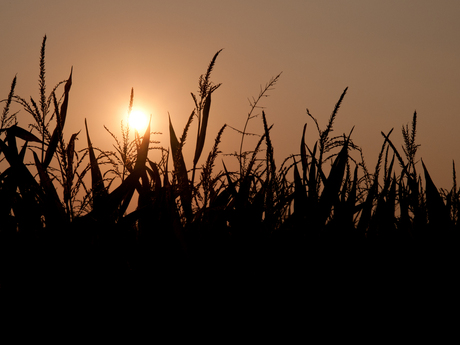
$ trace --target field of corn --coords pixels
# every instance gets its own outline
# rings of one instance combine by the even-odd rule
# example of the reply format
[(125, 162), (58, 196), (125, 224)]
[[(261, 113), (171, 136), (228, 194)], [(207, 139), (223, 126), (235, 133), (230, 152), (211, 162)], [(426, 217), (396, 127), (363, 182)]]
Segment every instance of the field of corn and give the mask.
[[(129, 127), (124, 126), (121, 140), (107, 129), (113, 138), (116, 152), (100, 151), (91, 139), (91, 127), (72, 134), (68, 143), (64, 139), (68, 101), (72, 94), (72, 71), (67, 80), (56, 85), (48, 96), (45, 90), (45, 38), (42, 43), (39, 79), (39, 99), (27, 99), (15, 94), (16, 77), (12, 82), (10, 93), (3, 99), (0, 129), (0, 285), (4, 288), (65, 280), (78, 284), (102, 279), (148, 281), (153, 277), (179, 280), (205, 272), (216, 272), (223, 276), (243, 271), (250, 275), (295, 272), (301, 275), (325, 272), (332, 274), (369, 271), (384, 266), (403, 274), (412, 271), (436, 270), (440, 262), (455, 262), (458, 241), (460, 201), (454, 166), (452, 190), (440, 190), (434, 184), (424, 163), (416, 157), (417, 149), (416, 136), (417, 114), (413, 114), (411, 125), (401, 127), (405, 146), (400, 150), (392, 143), (391, 132), (382, 134), (382, 145), (376, 166), (368, 171), (360, 147), (353, 140), (353, 130), (340, 136), (332, 136), (332, 127), (347, 90), (340, 96), (325, 128), (308, 112), (318, 139), (313, 147), (307, 146), (307, 123), (299, 136), (299, 150), (281, 162), (276, 162), (270, 135), (269, 114), (262, 113), (261, 136), (252, 150), (242, 150), (247, 128), (238, 131), (241, 136), (240, 152), (234, 154), (239, 161), (239, 168), (228, 170), (219, 149), (222, 133), (233, 128), (223, 125), (214, 141), (214, 146), (207, 156), (203, 151), (211, 108), (211, 97), (221, 84), (212, 84), (210, 77), (219, 52), (212, 59), (206, 72), (199, 77), (199, 94), (193, 96), (195, 106), (184, 129), (180, 132), (169, 122), (169, 146), (162, 149), (162, 158), (156, 162), (148, 158), (152, 147), (151, 128), (129, 140)], [(270, 81), (254, 101), (245, 123), (252, 119), (258, 102), (277, 82), (279, 75)], [(31, 124), (19, 123), (11, 107), (18, 106), (34, 120)], [(195, 157), (184, 157), (182, 150), (188, 135), (187, 145), (195, 145)], [(196, 138), (188, 131), (193, 120), (199, 124)], [(216, 160), (223, 160), (223, 171), (215, 171)], [(76, 148), (76, 138), (87, 142), (84, 148)]]

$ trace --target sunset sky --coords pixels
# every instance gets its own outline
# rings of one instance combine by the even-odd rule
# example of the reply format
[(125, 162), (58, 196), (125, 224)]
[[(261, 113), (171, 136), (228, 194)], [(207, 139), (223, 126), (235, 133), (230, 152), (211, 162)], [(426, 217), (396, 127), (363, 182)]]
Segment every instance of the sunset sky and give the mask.
[[(152, 130), (164, 133), (153, 138), (169, 147), (167, 120), (169, 111), (177, 134), (181, 132), (194, 106), (190, 92), (197, 93), (199, 76), (204, 73), (213, 55), (221, 48), (211, 79), (222, 85), (213, 95), (207, 139), (201, 164), (210, 149), (218, 130), (225, 124), (242, 129), (250, 109), (248, 99), (257, 96), (260, 90), (271, 78), (282, 72), (279, 82), (262, 102), (269, 122), (274, 124), (272, 132), (278, 167), (289, 154), (298, 154), (303, 125), (308, 122), (307, 141), (311, 148), (317, 138), (316, 126), (306, 113), (307, 107), (323, 128), (343, 90), (349, 87), (334, 127), (334, 135), (348, 134), (354, 125), (352, 139), (362, 147), (368, 167), (373, 170), (383, 139), (380, 133), (395, 129), (391, 137), (398, 148), (402, 145), (401, 127), (411, 122), (414, 111), (418, 113), (418, 158), (422, 157), (438, 187), (450, 188), (452, 183), (452, 159), (460, 172), (460, 39), (460, 0), (406, 0), (392, 1), (354, 0), (346, 1), (308, 0), (156, 1), (92, 0), (64, 1), (0, 0), (1, 53), (0, 58), (0, 99), (6, 98), (13, 78), (17, 75), (16, 93), (25, 98), (38, 98), (39, 54), (43, 36), (47, 34), (46, 53), (47, 90), (68, 77), (73, 65), (73, 82), (65, 131), (66, 138), (84, 128), (84, 118), (88, 121), (93, 143), (103, 149), (112, 149), (112, 137), (104, 130), (103, 124), (120, 136), (120, 124), (128, 107), (130, 91), (134, 87), (134, 106), (152, 115)], [(226, 154), (239, 150), (240, 137), (230, 128), (223, 134), (221, 150)], [(191, 167), (197, 127), (192, 126), (185, 149), (186, 163)], [(261, 117), (250, 120), (249, 132), (263, 133)], [(18, 114), (19, 124), (26, 128), (32, 119), (23, 110)], [(81, 150), (87, 142), (81, 134), (77, 146)], [(235, 158), (223, 157), (226, 162)]]

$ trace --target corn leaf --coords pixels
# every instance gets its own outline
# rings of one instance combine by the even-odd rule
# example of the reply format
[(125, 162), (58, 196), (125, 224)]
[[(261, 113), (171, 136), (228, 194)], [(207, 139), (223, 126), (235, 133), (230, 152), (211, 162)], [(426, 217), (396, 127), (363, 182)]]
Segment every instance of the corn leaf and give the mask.
[(306, 199), (306, 193), (304, 185), (303, 185), (301, 177), (297, 167), (297, 164), (294, 160), (294, 213), (298, 215), (301, 215), (303, 211), (304, 212), (306, 205), (305, 203)]
[(187, 170), (186, 169), (185, 163), (178, 139), (177, 138), (169, 115), (169, 123), (170, 139), (171, 151), (173, 159), (174, 166), (177, 172), (178, 176), (179, 183), (184, 184), (188, 184)]
[(65, 211), (60, 201), (56, 190), (53, 185), (51, 180), (40, 162), (37, 154), (33, 151), (34, 160), (40, 179), (40, 183), (43, 189), (43, 193), (45, 197), (44, 201), (43, 209), (45, 214), (45, 218), (47, 223), (54, 223), (53, 225), (57, 226), (62, 225), (66, 218)]
[(15, 124), (10, 127), (5, 129), (1, 129), (0, 132), (6, 131), (7, 132), (7, 136), (11, 136), (19, 138), (25, 140), (23, 141), (42, 142), (35, 135), (28, 131), (20, 127)]
[(306, 150), (305, 136), (306, 134), (307, 124), (305, 123), (304, 125), (302, 137), (301, 142), (300, 152), (301, 156), (301, 161), (303, 172), (303, 178), (305, 184), (306, 180), (308, 166), (308, 162)]
[(148, 169), (149, 174), (154, 183), (154, 189), (158, 189), (162, 187), (161, 178), (158, 167), (156, 163), (151, 161), (152, 160), (148, 160), (150, 167), (150, 169)]
[(209, 93), (206, 98), (203, 110), (201, 122), (199, 130), (199, 134), (195, 152), (193, 163), (195, 167), (201, 155), (204, 146), (205, 140), (208, 121), (210, 109), (211, 101), (211, 93)]
[(169, 118), (170, 142), (174, 165), (176, 172), (179, 185), (179, 191), (182, 205), (184, 209), (185, 214), (188, 220), (191, 220), (192, 213), (191, 204), (191, 192), (189, 184), (188, 176), (182, 152), (181, 146), (176, 136), (171, 120), (170, 115)]
[(450, 223), (450, 219), (448, 210), (446, 206), (443, 201), (443, 199), (431, 178), (425, 165), (422, 159), (422, 164), (424, 172), (426, 185), (426, 199), (427, 205), (428, 219), (431, 225), (433, 225), (438, 233), (442, 233), (446, 231)]
[(70, 75), (65, 85), (64, 94), (64, 99), (60, 111), (56, 109), (57, 120), (56, 123), (56, 127), (54, 130), (47, 148), (43, 164), (43, 168), (46, 170), (50, 163), (56, 151), (57, 146), (63, 135), (63, 130), (67, 113), (69, 94), (72, 83), (72, 69)]
[(135, 165), (134, 170), (137, 174), (141, 174), (144, 169), (147, 158), (149, 145), (150, 141), (150, 121), (149, 119), (149, 123), (143, 137), (143, 139), (138, 151), (137, 158)]
[(99, 167), (93, 148), (90, 138), (86, 118), (85, 120), (85, 125), (87, 137), (88, 148), (90, 163), (92, 184), (93, 206), (96, 211), (97, 211), (103, 208), (107, 194), (107, 191), (104, 185), (102, 174)]
[(338, 155), (335, 159), (328, 177), (325, 183), (323, 191), (320, 198), (319, 203), (320, 214), (318, 214), (319, 224), (323, 225), (326, 221), (330, 214), (333, 205), (337, 200), (342, 182), (348, 157), (348, 145), (349, 139), (347, 139)]
[(147, 160), (148, 150), (150, 139), (150, 122), (144, 134), (142, 142), (139, 148), (137, 159), (132, 173), (124, 180), (122, 182), (120, 186), (110, 193), (106, 207), (109, 213), (113, 213), (119, 205), (123, 202), (121, 209), (120, 216), (122, 216), (126, 209), (133, 195), (134, 191), (139, 184), (139, 179), (145, 172), (145, 164)]
[(77, 135), (81, 132), (79, 131), (78, 133), (74, 133), (71, 137), (67, 146), (66, 152), (67, 164), (65, 174), (66, 178), (66, 182), (64, 190), (64, 200), (66, 204), (71, 198), (71, 191), (74, 177), (73, 164), (74, 157), (75, 151), (75, 142)]

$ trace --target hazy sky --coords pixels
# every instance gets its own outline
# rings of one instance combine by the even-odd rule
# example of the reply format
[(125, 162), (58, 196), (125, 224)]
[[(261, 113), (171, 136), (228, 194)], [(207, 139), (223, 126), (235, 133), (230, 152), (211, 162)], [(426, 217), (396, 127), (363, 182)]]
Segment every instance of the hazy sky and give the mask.
[[(411, 122), (414, 109), (418, 114), (418, 158), (423, 157), (438, 187), (451, 188), (452, 160), (456, 161), (460, 170), (460, 111), (458, 104), (460, 93), (460, 0), (341, 1), (310, 0), (154, 1), (91, 0), (65, 1), (0, 0), (1, 53), (0, 58), (0, 99), (6, 98), (13, 78), (17, 74), (17, 94), (38, 99), (39, 52), (43, 36), (47, 34), (46, 65), (48, 90), (68, 76), (73, 65), (73, 82), (65, 134), (68, 138), (83, 127), (87, 117), (94, 145), (110, 150), (112, 141), (103, 124), (118, 134), (121, 120), (128, 107), (130, 91), (134, 87), (134, 105), (153, 115), (153, 129), (164, 133), (155, 137), (164, 147), (169, 145), (167, 117), (169, 111), (177, 132), (181, 133), (194, 104), (189, 92), (197, 93), (198, 77), (205, 71), (214, 53), (223, 48), (212, 75), (212, 81), (223, 84), (214, 94), (205, 152), (207, 154), (220, 127), (225, 124), (242, 129), (249, 109), (248, 99), (258, 94), (261, 86), (282, 71), (279, 82), (262, 103), (270, 124), (274, 123), (272, 135), (278, 166), (286, 156), (298, 153), (303, 124), (308, 121), (308, 142), (311, 147), (318, 136), (314, 124), (306, 115), (306, 107), (324, 127), (344, 88), (349, 87), (334, 128), (336, 135), (348, 133), (354, 125), (353, 141), (362, 147), (369, 168), (373, 169), (383, 138), (379, 132), (396, 128), (391, 137), (398, 147), (402, 145), (401, 126)], [(224, 133), (221, 149), (228, 154), (239, 149), (239, 136), (229, 130)], [(186, 146), (186, 163), (191, 167), (195, 134), (190, 134)], [(262, 119), (258, 118), (250, 122), (250, 132), (263, 133)], [(19, 121), (25, 128), (30, 119), (23, 110), (19, 115)], [(78, 149), (85, 146), (84, 136), (80, 135)]]

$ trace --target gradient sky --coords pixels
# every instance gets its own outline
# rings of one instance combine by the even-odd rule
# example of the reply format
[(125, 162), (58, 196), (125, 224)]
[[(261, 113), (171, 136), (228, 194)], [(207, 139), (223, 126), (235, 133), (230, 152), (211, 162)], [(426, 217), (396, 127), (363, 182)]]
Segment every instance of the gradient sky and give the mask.
[[(458, 104), (460, 93), (460, 0), (340, 1), (314, 0), (151, 1), (92, 0), (64, 1), (0, 0), (1, 53), (0, 58), (0, 99), (6, 98), (13, 78), (17, 75), (17, 95), (38, 99), (39, 52), (43, 36), (47, 35), (46, 58), (47, 86), (49, 91), (58, 82), (67, 78), (73, 65), (73, 79), (65, 137), (84, 128), (84, 118), (88, 120), (93, 143), (103, 149), (111, 149), (112, 141), (103, 124), (119, 135), (120, 122), (128, 107), (130, 91), (134, 87), (134, 105), (153, 115), (153, 129), (164, 134), (153, 137), (169, 147), (167, 116), (170, 112), (177, 134), (181, 132), (193, 108), (190, 92), (197, 92), (199, 76), (204, 73), (213, 55), (222, 47), (211, 80), (222, 85), (214, 94), (203, 161), (220, 127), (225, 124), (242, 129), (249, 109), (248, 99), (258, 95), (260, 88), (281, 71), (281, 78), (269, 97), (262, 101), (269, 123), (274, 123), (272, 138), (278, 165), (291, 154), (298, 154), (303, 124), (308, 122), (307, 141), (311, 147), (317, 138), (316, 127), (306, 114), (307, 107), (324, 127), (344, 88), (349, 87), (334, 127), (336, 136), (348, 132), (355, 126), (352, 139), (362, 147), (368, 167), (373, 170), (383, 139), (380, 133), (395, 128), (391, 137), (398, 148), (402, 145), (401, 126), (411, 122), (414, 110), (418, 112), (418, 158), (422, 157), (438, 187), (451, 188), (452, 160), (460, 167), (460, 111)], [(223, 136), (221, 149), (226, 153), (238, 151), (240, 137), (228, 129)], [(190, 134), (185, 148), (186, 162), (191, 168), (195, 134)], [(262, 120), (258, 118), (250, 122), (249, 131), (263, 133)], [(24, 128), (31, 120), (23, 110), (19, 115), (19, 122)], [(82, 149), (86, 142), (81, 134), (77, 147)]]

